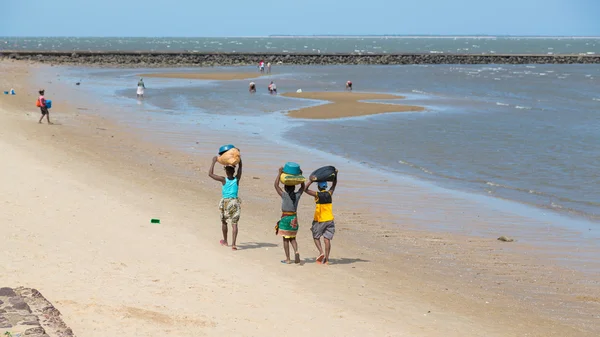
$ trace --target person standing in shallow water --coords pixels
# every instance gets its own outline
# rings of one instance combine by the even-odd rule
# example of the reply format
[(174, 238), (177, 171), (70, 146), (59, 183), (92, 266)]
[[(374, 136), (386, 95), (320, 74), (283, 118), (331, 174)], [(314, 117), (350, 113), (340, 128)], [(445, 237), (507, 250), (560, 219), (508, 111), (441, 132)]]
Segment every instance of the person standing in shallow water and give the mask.
[(145, 84), (144, 86), (143, 78), (140, 78), (137, 85), (137, 97), (139, 98), (143, 98), (145, 89)]
[[(330, 189), (326, 190), (328, 186), (327, 182), (318, 182), (318, 193), (308, 189), (313, 182), (312, 179), (305, 188), (305, 192), (315, 198), (316, 207), (311, 230), (315, 244), (320, 254), (315, 261), (319, 264), (329, 264), (329, 257), (331, 249), (331, 241), (333, 238), (335, 231), (334, 217), (332, 211), (332, 196), (335, 190), (337, 183), (337, 179), (338, 173), (335, 178)], [(325, 250), (324, 252), (321, 243), (321, 236), (324, 240)]]
[(295, 255), (294, 263), (299, 264), (300, 262), (300, 256), (298, 251), (298, 247), (296, 239), (296, 235), (299, 228), (297, 217), (297, 208), (301, 197), (305, 188), (305, 183), (300, 184), (300, 188), (296, 193), (295, 186), (284, 186), (284, 190), (281, 189), (280, 184), (280, 177), (283, 171), (283, 167), (279, 169), (274, 185), (276, 191), (282, 200), (282, 204), (281, 208), (282, 212), (281, 219), (277, 222), (276, 231), (276, 235), (279, 235), (283, 237), (283, 243), (286, 259), (282, 261), (282, 263), (291, 264), (289, 245), (292, 245)]
[(237, 175), (234, 176), (235, 172), (235, 168), (232, 166), (226, 166), (224, 169), (227, 177), (225, 177), (214, 174), (214, 167), (217, 161), (216, 155), (213, 159), (208, 176), (222, 184), (222, 198), (219, 204), (220, 217), (222, 226), (223, 239), (219, 241), (222, 246), (228, 246), (228, 221), (231, 225), (232, 229), (232, 250), (237, 250), (236, 244), (238, 232), (238, 224), (241, 212), (241, 201), (238, 196), (239, 185), (242, 175), (242, 162), (240, 159)]

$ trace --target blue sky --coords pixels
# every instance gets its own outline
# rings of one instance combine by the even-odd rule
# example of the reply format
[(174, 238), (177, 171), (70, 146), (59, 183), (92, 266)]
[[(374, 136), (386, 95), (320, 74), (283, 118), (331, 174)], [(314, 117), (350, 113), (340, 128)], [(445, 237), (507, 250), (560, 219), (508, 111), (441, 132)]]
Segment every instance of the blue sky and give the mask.
[(262, 36), (276, 34), (312, 35), (317, 34), (404, 34), (468, 35), (473, 34), (504, 35), (555, 35), (600, 36), (600, 22), (596, 19), (600, 11), (600, 0), (409, 0), (318, 0), (267, 0), (261, 1), (239, 0), (217, 1), (195, 0), (135, 0), (102, 0), (96, 1), (74, 0), (5, 0), (0, 7), (0, 36), (252, 36)]

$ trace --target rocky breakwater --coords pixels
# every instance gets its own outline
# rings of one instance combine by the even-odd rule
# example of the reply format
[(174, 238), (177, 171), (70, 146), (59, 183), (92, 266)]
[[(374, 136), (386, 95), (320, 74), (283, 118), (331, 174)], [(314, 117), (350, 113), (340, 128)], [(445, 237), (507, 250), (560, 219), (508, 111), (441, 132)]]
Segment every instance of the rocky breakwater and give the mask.
[(63, 337), (73, 337), (74, 335), (71, 329), (67, 327), (61, 318), (60, 312), (35, 289), (20, 287), (15, 289), (4, 287), (0, 289), (0, 334), (3, 336), (13, 336), (46, 337), (52, 336)]
[(482, 55), (456, 54), (370, 54), (366, 55), (352, 54), (294, 54), (274, 53), (270, 54), (254, 53), (197, 53), (109, 52), (23, 52), (0, 51), (0, 58), (4, 59), (21, 60), (57, 65), (103, 66), (132, 68), (139, 67), (149, 68), (156, 67), (195, 67), (256, 65), (261, 60), (274, 64), (297, 65), (392, 65), (415, 64), (595, 64), (600, 64), (600, 55), (500, 55), (496, 54)]

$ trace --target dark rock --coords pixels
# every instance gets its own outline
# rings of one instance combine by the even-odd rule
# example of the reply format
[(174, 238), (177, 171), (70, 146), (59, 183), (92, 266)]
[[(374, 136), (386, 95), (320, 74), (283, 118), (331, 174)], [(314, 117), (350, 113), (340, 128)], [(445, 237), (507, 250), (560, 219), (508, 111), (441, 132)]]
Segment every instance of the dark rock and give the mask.
[(0, 328), (11, 328), (12, 326), (12, 325), (6, 318), (2, 317), (0, 317)]
[(35, 328), (30, 328), (24, 331), (24, 335), (27, 336), (37, 334), (46, 334), (45, 330), (41, 327), (33, 327)]
[(11, 297), (17, 296), (13, 289), (5, 287), (1, 288), (0, 289), (0, 296)]
[(17, 310), (22, 310), (27, 311), (31, 314), (31, 310), (28, 305), (24, 302), (23, 298), (19, 297), (13, 297), (9, 299), (9, 301), (12, 305), (12, 309), (13, 308)]
[(44, 315), (52, 317), (57, 317), (61, 315), (61, 314), (57, 309), (52, 306), (51, 306), (44, 308), (42, 311)]

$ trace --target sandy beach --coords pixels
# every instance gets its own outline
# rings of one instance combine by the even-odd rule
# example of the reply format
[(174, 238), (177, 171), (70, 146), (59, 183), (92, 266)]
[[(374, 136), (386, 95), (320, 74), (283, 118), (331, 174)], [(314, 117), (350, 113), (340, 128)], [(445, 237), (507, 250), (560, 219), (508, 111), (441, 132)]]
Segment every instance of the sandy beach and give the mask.
[(139, 75), (140, 77), (153, 78), (164, 78), (181, 79), (204, 80), (216, 80), (220, 81), (237, 80), (241, 80), (257, 78), (265, 75), (264, 74), (248, 72), (247, 73), (233, 72), (216, 72), (214, 73), (155, 73), (143, 74)]
[[(14, 87), (18, 95), (0, 97), (0, 152), (6, 160), (0, 168), (0, 215), (4, 237), (0, 250), (0, 286), (36, 288), (63, 313), (63, 320), (79, 336), (175, 334), (181, 336), (279, 336), (283, 332), (289, 336), (595, 336), (600, 333), (598, 306), (600, 302), (600, 280), (556, 265), (536, 254), (535, 248), (519, 242), (507, 243), (488, 238), (385, 227), (385, 219), (341, 205), (336, 210), (337, 229), (331, 266), (320, 266), (313, 262), (316, 256), (308, 228), (313, 209), (309, 199), (303, 200), (299, 215), (303, 225), (299, 237), (302, 265), (282, 265), (281, 241), (272, 231), (281, 205), (272, 191), (272, 179), (267, 173), (246, 175), (242, 184), (244, 198), (238, 252), (218, 245), (220, 227), (217, 209), (220, 187), (206, 175), (210, 158), (200, 157), (148, 142), (127, 127), (84, 109), (94, 109), (57, 85), (37, 82), (30, 74), (44, 66), (2, 61), (0, 85)], [(355, 93), (305, 93), (297, 98), (327, 100), (335, 103), (289, 113), (298, 118), (336, 118), (363, 115), (367, 105), (372, 113), (399, 112), (403, 106), (355, 102), (359, 100), (391, 98)], [(58, 125), (39, 125), (34, 93), (42, 84), (54, 102), (51, 117)], [(261, 148), (243, 148), (244, 165), (276, 168), (279, 160), (253, 163)], [(161, 224), (150, 224), (150, 218), (161, 218)], [(410, 228), (410, 217), (405, 217), (406, 228)], [(434, 195), (427, 202), (436, 205)]]
[(392, 104), (371, 103), (361, 102), (368, 100), (397, 100), (405, 98), (397, 95), (369, 93), (349, 92), (307, 92), (297, 93), (293, 93), (284, 93), (283, 96), (297, 98), (326, 101), (331, 102), (326, 104), (290, 111), (288, 115), (294, 118), (321, 119), (328, 119), (363, 116), (383, 113), (398, 112), (406, 112), (423, 111), (424, 107), (406, 105)]

